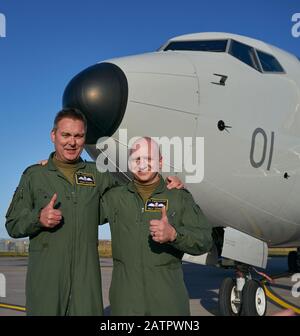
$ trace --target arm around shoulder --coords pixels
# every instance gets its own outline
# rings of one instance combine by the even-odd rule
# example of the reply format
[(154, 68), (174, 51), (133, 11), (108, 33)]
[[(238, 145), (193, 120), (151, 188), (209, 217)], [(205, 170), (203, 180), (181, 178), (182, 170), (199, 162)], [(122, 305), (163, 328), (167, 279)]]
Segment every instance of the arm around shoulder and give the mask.
[(127, 182), (123, 176), (123, 179), (119, 173), (112, 173), (108, 171), (105, 172), (98, 172), (99, 175), (97, 176), (100, 176), (101, 185), (100, 189), (101, 194), (105, 194), (104, 193), (112, 188), (119, 186), (125, 185), (128, 181)]
[(112, 205), (111, 203), (110, 205), (111, 201), (109, 201), (109, 190), (108, 190), (101, 196), (100, 201), (100, 225), (105, 224), (108, 222), (109, 222), (110, 214), (110, 210)]

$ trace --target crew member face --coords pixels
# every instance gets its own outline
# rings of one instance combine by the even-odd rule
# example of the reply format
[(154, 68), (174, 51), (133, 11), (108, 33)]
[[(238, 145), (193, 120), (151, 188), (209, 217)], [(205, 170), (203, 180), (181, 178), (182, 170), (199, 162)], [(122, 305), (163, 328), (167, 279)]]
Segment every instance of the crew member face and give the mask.
[(54, 144), (56, 153), (56, 158), (61, 161), (67, 163), (74, 162), (79, 159), (85, 143), (85, 132), (84, 123), (80, 120), (75, 120), (68, 118), (64, 118), (58, 122), (57, 129), (51, 132), (51, 139)]
[(135, 179), (141, 183), (150, 183), (154, 182), (157, 177), (157, 174), (160, 170), (162, 166), (162, 158), (160, 157), (159, 148), (156, 142), (147, 139), (141, 138), (134, 143), (131, 149), (131, 152), (129, 160), (129, 168), (134, 175)]

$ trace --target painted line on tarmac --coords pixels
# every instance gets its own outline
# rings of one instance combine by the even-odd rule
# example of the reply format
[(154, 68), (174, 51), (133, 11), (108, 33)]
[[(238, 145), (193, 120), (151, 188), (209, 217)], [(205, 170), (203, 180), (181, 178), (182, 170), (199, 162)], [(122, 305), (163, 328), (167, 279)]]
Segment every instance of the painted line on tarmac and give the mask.
[[(290, 309), (294, 311), (295, 313), (300, 314), (300, 308), (290, 303), (283, 299), (278, 295), (276, 295), (272, 289), (267, 286), (271, 284), (268, 281), (264, 280), (262, 281), (262, 285), (265, 291), (267, 297), (272, 301), (281, 307), (286, 309)], [(273, 278), (271, 279), (278, 279), (284, 277), (286, 277), (291, 274), (287, 272), (286, 273), (282, 273), (271, 277)]]
[(26, 312), (26, 308), (21, 306), (8, 304), (0, 303), (0, 308), (13, 310), (22, 312)]

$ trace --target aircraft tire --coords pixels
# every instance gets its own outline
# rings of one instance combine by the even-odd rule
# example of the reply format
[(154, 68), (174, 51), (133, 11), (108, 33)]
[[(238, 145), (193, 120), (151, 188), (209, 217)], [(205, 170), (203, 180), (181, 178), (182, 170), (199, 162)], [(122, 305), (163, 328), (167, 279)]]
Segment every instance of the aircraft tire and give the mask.
[(266, 314), (267, 306), (267, 300), (266, 295), (264, 289), (260, 284), (258, 281), (252, 280), (248, 280), (244, 286), (242, 294), (242, 315), (247, 316), (263, 316)]
[(234, 279), (228, 277), (224, 279), (221, 285), (219, 292), (219, 312), (221, 316), (239, 316), (240, 314), (240, 305), (234, 303), (233, 301), (236, 297), (237, 299), (236, 290), (236, 283)]

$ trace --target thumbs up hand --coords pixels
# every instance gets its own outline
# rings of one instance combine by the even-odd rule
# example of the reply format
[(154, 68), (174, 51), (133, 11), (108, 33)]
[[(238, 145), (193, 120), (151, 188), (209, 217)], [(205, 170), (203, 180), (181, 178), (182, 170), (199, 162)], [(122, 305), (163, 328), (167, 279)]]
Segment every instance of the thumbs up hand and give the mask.
[(62, 214), (61, 211), (54, 208), (56, 200), (57, 200), (57, 194), (55, 193), (51, 199), (47, 206), (42, 209), (39, 220), (42, 225), (43, 226), (47, 228), (53, 228), (59, 224), (62, 218)]
[(161, 219), (159, 220), (150, 220), (150, 233), (152, 237), (153, 240), (159, 243), (162, 243), (171, 242), (175, 240), (177, 235), (175, 228), (170, 224), (169, 224), (165, 206), (163, 207), (161, 211)]

